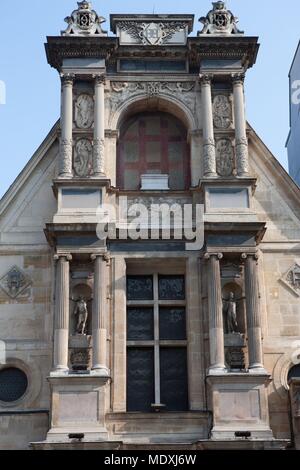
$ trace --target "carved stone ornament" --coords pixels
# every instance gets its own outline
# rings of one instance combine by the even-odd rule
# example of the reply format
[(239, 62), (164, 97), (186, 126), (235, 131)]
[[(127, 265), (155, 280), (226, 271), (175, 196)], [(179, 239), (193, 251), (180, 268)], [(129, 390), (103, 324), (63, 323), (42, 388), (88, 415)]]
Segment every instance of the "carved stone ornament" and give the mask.
[(13, 266), (0, 280), (0, 285), (7, 295), (13, 299), (17, 298), (31, 283), (30, 279), (21, 269), (16, 266)]
[(299, 297), (300, 297), (300, 264), (296, 263), (295, 263), (282, 278), (281, 281), (286, 285)]
[(61, 139), (60, 144), (60, 174), (64, 174), (68, 175), (72, 174), (72, 147), (73, 143), (72, 139)]
[(75, 146), (74, 159), (74, 169), (77, 176), (81, 177), (85, 177), (90, 175), (92, 171), (92, 146), (91, 142), (87, 139), (81, 139), (77, 141)]
[(221, 129), (227, 129), (231, 126), (232, 120), (232, 110), (231, 105), (229, 99), (226, 95), (216, 95), (213, 100), (213, 114), (214, 124), (216, 128)]
[(72, 369), (75, 370), (87, 370), (89, 366), (91, 359), (91, 353), (90, 349), (74, 349), (71, 353), (70, 357), (70, 361), (72, 365)]
[(239, 19), (233, 15), (231, 11), (226, 8), (225, 2), (221, 1), (211, 3), (213, 4), (213, 9), (209, 11), (206, 17), (201, 17), (199, 20), (204, 26), (202, 30), (199, 34), (211, 34), (220, 35), (239, 34), (243, 34), (243, 31), (240, 31), (237, 26)]
[(233, 175), (234, 165), (234, 153), (232, 144), (230, 139), (226, 138), (222, 138), (224, 139), (219, 139), (216, 143), (216, 166), (218, 175), (227, 177)]
[(94, 173), (95, 175), (104, 174), (105, 170), (105, 141), (102, 139), (94, 139), (93, 151), (94, 167)]
[(123, 21), (118, 23), (119, 29), (124, 31), (130, 36), (135, 39), (139, 41), (140, 44), (153, 46), (165, 44), (169, 39), (173, 37), (175, 33), (184, 30), (186, 27), (186, 22), (182, 22), (176, 21), (163, 23), (163, 22), (158, 23), (154, 22), (148, 23), (142, 23), (134, 21)]
[(249, 173), (249, 160), (248, 143), (247, 138), (243, 138), (236, 141), (236, 157), (237, 171), (238, 175), (245, 175)]
[(78, 96), (78, 97), (75, 103), (75, 122), (77, 127), (81, 129), (87, 129), (91, 127), (93, 123), (94, 117), (94, 102), (92, 96), (86, 94), (82, 94)]
[(108, 102), (113, 113), (121, 105), (122, 105), (127, 98), (137, 95), (147, 95), (149, 98), (157, 96), (162, 93), (167, 95), (174, 96), (187, 105), (194, 114), (195, 112), (196, 100), (193, 91), (195, 90), (196, 82), (170, 82), (157, 81), (153, 82), (111, 82), (111, 89), (114, 93), (111, 94)]
[(203, 148), (204, 170), (204, 175), (207, 176), (211, 176), (216, 175), (216, 150), (215, 143), (214, 139), (209, 139), (203, 142)]
[(98, 15), (92, 8), (92, 3), (84, 0), (78, 3), (78, 9), (73, 11), (71, 15), (65, 18), (65, 22), (69, 24), (66, 30), (60, 33), (64, 36), (74, 35), (81, 36), (92, 35), (107, 36), (107, 32), (103, 30), (101, 24), (107, 20), (103, 17)]
[(226, 361), (229, 366), (231, 370), (244, 370), (245, 368), (245, 356), (243, 348), (239, 347), (228, 347), (226, 351)]

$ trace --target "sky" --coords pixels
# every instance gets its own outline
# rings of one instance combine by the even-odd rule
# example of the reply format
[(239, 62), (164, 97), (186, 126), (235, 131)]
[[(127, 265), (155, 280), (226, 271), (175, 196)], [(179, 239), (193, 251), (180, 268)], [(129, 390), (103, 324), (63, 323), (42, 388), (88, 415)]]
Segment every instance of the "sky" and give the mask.
[[(47, 64), (44, 48), (46, 36), (59, 35), (61, 30), (65, 28), (64, 18), (77, 8), (76, 0), (11, 0), (1, 11), (0, 46), (0, 93), (4, 82), (6, 90), (6, 104), (0, 104), (0, 197), (4, 194), (44, 139), (59, 116), (60, 106), (60, 82), (58, 73)], [(246, 82), (247, 119), (283, 166), (287, 169), (287, 155), (285, 144), (289, 129), (289, 87), (288, 74), (300, 36), (299, 23), (299, 0), (271, 3), (266, 0), (227, 0), (227, 7), (240, 19), (239, 26), (248, 36), (258, 36), (261, 46), (256, 65), (248, 71)], [(198, 22), (198, 18), (206, 15), (211, 8), (211, 0), (186, 0), (182, 3), (171, 0), (147, 0), (143, 2), (135, 0), (113, 0), (107, 1), (93, 0), (93, 8), (108, 20), (104, 27), (109, 31), (109, 14), (114, 13), (172, 13), (195, 14), (195, 25), (193, 36), (203, 26)], [(5, 1), (0, 0), (0, 7)]]

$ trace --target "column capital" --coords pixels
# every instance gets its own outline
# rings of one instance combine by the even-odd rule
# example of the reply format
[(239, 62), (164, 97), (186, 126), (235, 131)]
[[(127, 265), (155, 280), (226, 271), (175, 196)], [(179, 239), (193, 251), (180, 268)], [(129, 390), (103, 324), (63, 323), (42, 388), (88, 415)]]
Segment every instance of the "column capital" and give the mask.
[(67, 74), (62, 73), (60, 74), (62, 85), (66, 86), (69, 85), (73, 85), (73, 83), (75, 79), (75, 74), (71, 74), (69, 73)]
[(98, 258), (101, 258), (108, 263), (109, 262), (111, 258), (109, 254), (107, 253), (95, 253), (97, 254), (92, 254), (91, 256), (91, 260), (94, 261)]
[(234, 85), (243, 85), (245, 80), (245, 73), (236, 73), (231, 75), (232, 81)]
[(199, 77), (199, 81), (201, 85), (211, 85), (211, 83), (213, 79), (213, 74), (200, 74)]
[(58, 261), (59, 259), (64, 258), (67, 260), (65, 261), (72, 261), (72, 255), (70, 254), (55, 254), (53, 257), (54, 261)]
[(258, 261), (259, 257), (259, 255), (256, 251), (256, 253), (242, 253), (241, 258), (242, 261), (245, 261), (246, 259), (251, 257), (257, 261)]
[(98, 85), (105, 85), (106, 83), (106, 75), (104, 74), (94, 74), (93, 77), (94, 81), (95, 79), (95, 84)]
[(205, 260), (209, 260), (212, 257), (217, 257), (218, 260), (222, 260), (223, 258), (223, 254), (221, 253), (211, 253), (207, 252), (206, 254), (205, 252), (204, 258)]

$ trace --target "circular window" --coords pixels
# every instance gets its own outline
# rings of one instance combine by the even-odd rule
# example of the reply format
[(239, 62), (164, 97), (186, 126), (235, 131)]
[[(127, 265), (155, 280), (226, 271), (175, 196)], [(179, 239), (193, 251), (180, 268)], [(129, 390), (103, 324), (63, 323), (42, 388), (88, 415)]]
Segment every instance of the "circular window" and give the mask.
[(28, 382), (26, 374), (22, 370), (15, 368), (7, 368), (0, 371), (0, 401), (6, 402), (8, 403), (16, 401), (22, 397), (25, 393), (28, 386)]

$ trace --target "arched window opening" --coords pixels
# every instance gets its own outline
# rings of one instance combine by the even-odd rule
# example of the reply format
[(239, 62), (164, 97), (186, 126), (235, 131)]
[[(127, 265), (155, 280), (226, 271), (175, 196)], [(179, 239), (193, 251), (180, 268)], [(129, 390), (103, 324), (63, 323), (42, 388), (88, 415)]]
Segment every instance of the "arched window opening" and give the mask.
[(169, 179), (169, 188), (172, 190), (184, 190), (189, 188), (190, 182), (189, 155), (189, 146), (187, 142), (187, 131), (183, 124), (176, 118), (168, 113), (156, 112), (145, 112), (133, 116), (125, 121), (120, 131), (120, 137), (118, 147), (118, 187), (127, 190), (139, 190), (141, 187), (141, 176), (152, 174), (168, 175)]

